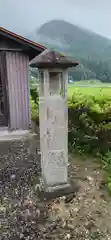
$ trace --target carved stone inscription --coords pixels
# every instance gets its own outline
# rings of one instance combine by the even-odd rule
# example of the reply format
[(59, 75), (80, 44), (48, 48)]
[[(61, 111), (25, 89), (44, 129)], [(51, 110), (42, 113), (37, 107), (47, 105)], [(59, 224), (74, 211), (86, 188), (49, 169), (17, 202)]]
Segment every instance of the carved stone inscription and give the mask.
[(57, 151), (55, 152), (51, 151), (53, 152), (48, 152), (47, 156), (47, 160), (48, 161), (44, 162), (44, 173), (46, 181), (46, 184), (50, 185), (61, 184), (67, 182), (67, 162), (66, 155), (64, 151)]
[(41, 151), (41, 159), (42, 175), (46, 184), (50, 186), (62, 184), (67, 183), (67, 167), (68, 163), (67, 148), (67, 121), (65, 111), (65, 104), (64, 100), (57, 96), (45, 98), (42, 104), (42, 109), (40, 112), (40, 119), (41, 123), (40, 125), (40, 129), (41, 135), (40, 133)]
[(49, 106), (47, 108), (47, 141), (48, 149), (50, 150), (54, 150), (63, 149), (67, 147), (66, 144), (66, 137), (67, 139), (66, 131), (67, 133), (66, 129), (65, 114), (64, 115), (63, 102), (62, 105), (60, 100), (59, 102), (57, 98), (57, 102), (55, 101), (53, 105), (53, 102), (49, 104)]

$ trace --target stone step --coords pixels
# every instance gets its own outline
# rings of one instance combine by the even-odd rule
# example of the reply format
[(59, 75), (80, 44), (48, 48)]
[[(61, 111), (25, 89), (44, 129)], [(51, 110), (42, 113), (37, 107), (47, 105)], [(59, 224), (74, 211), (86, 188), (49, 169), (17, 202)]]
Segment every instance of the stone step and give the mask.
[(35, 171), (37, 172), (40, 168), (40, 155), (38, 154), (39, 148), (39, 140), (37, 134), (27, 133), (27, 134), (22, 132), (21, 135), (18, 133), (8, 133), (8, 135), (6, 130), (3, 138), (3, 132), (0, 131), (0, 182), (7, 181), (7, 177), (4, 176), (6, 176), (10, 177), (11, 175), (15, 175), (16, 172), (17, 174), (17, 176), (23, 175), (27, 172), (31, 172)]

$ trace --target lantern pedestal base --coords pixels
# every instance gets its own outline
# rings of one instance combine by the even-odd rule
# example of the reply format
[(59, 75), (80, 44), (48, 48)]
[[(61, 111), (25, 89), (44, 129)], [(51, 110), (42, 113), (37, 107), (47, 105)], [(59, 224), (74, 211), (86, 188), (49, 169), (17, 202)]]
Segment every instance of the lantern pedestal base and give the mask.
[(38, 197), (41, 199), (45, 200), (49, 200), (60, 197), (75, 193), (78, 191), (78, 186), (77, 186), (73, 184), (73, 185), (69, 183), (65, 183), (67, 184), (63, 184), (56, 186), (52, 186), (44, 188), (43, 189), (43, 185), (41, 188), (38, 188)]

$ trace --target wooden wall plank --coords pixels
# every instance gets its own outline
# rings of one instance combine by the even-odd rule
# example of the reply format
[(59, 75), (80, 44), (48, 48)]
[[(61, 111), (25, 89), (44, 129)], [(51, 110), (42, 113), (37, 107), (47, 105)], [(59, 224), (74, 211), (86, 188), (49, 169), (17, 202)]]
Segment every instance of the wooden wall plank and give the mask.
[(23, 53), (17, 52), (7, 52), (6, 55), (7, 62), (8, 82), (9, 93), (10, 113), (10, 128), (13, 129), (25, 129), (23, 130), (29, 129), (31, 121), (30, 119), (30, 115), (29, 110), (30, 112), (29, 103), (29, 91), (28, 74), (29, 62), (29, 58), (25, 55)]
[(8, 126), (9, 120), (9, 107), (8, 102), (9, 104), (8, 97), (8, 88), (7, 73), (6, 58), (6, 53), (3, 51), (1, 51), (0, 54), (0, 71), (1, 79), (2, 89), (3, 99), (4, 115), (4, 125), (7, 126)]

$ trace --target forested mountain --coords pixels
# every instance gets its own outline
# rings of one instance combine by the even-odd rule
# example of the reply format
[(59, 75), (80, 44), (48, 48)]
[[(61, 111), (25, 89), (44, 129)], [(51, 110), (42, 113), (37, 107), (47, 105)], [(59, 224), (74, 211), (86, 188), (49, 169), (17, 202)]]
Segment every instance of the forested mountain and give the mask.
[(84, 29), (62, 20), (53, 20), (44, 24), (29, 37), (35, 40), (48, 47), (48, 48), (52, 48), (63, 52), (73, 57), (75, 60), (79, 60), (80, 64), (80, 66), (75, 69), (71, 69), (70, 74), (73, 78), (74, 80), (87, 79), (94, 79), (96, 78), (102, 81), (105, 81), (110, 82), (111, 80), (111, 40), (107, 38), (101, 36), (88, 30)]

